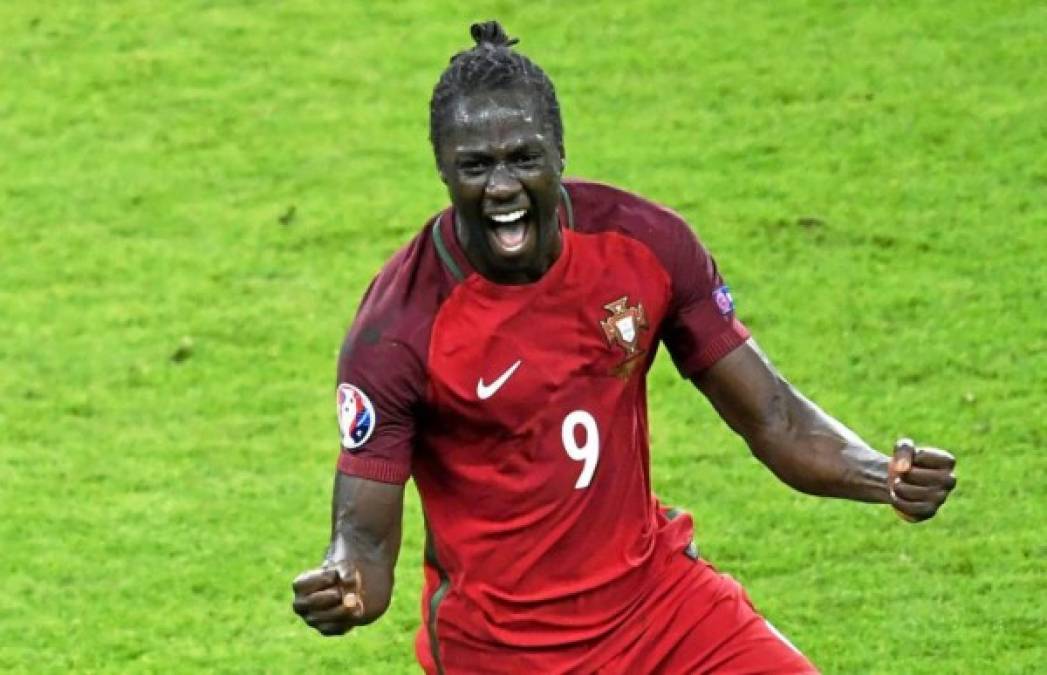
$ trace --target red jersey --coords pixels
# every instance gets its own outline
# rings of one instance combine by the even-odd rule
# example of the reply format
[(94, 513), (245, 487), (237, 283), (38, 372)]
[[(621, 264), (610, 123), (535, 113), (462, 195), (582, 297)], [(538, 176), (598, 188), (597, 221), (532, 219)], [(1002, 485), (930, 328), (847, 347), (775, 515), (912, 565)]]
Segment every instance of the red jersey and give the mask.
[(390, 260), (369, 287), (340, 354), (338, 405), (343, 438), (338, 468), (346, 474), (397, 484), (415, 478), (428, 524), (422, 624), (417, 642), (420, 662), (431, 669), (476, 671), (512, 668), (478, 660), (492, 653), (516, 653), (534, 672), (549, 672), (544, 655), (556, 655), (558, 667), (596, 669), (644, 631), (643, 600), (668, 576), (668, 564), (691, 545), (692, 527), (689, 517), (671, 518), (658, 506), (651, 489), (645, 379), (660, 342), (665, 345), (683, 377), (695, 376), (745, 341), (750, 334), (734, 315), (731, 298), (712, 258), (679, 215), (629, 193), (591, 182), (567, 181), (560, 215), (563, 251), (544, 276), (529, 285), (499, 285), (474, 272), (457, 242), (450, 209), (436, 216), (416, 238)]

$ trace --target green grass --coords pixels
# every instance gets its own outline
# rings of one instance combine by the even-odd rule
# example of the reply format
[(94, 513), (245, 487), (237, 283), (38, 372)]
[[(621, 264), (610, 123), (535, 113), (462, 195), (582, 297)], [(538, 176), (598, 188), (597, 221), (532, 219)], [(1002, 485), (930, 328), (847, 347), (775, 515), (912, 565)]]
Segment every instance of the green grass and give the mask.
[[(564, 109), (569, 173), (616, 183), (676, 207), (690, 219), (719, 260), (745, 320), (777, 364), (802, 390), (882, 449), (901, 433), (951, 449), (959, 458), (960, 487), (938, 520), (908, 527), (883, 508), (808, 498), (791, 492), (760, 467), (663, 357), (651, 375), (654, 475), (662, 499), (695, 512), (703, 554), (746, 584), (756, 604), (827, 673), (1035, 672), (1047, 657), (1047, 507), (1044, 421), (1047, 417), (1047, 7), (1038, 2), (782, 2), (487, 3), (474, 10), (453, 2), (180, 2), (39, 3), (13, 0), (0, 9), (0, 670), (33, 672), (149, 671), (412, 672), (421, 565), (419, 508), (412, 489), (394, 607), (381, 622), (341, 640), (322, 640), (290, 613), (290, 578), (322, 556), (337, 435), (332, 400), (335, 352), (370, 275), (445, 201), (426, 140), (428, 95), (449, 54), (467, 44), (467, 23), (496, 15), (555, 79)], [(186, 336), (193, 341), (188, 360), (170, 360)]]

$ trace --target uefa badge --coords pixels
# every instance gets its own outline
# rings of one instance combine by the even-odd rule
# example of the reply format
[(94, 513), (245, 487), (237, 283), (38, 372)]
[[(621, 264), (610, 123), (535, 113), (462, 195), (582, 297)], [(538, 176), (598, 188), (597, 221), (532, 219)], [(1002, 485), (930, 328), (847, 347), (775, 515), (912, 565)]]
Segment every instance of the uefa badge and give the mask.
[(733, 299), (729, 291), (729, 287), (724, 284), (713, 291), (713, 299), (720, 314), (726, 316), (734, 311), (734, 304)]
[(376, 423), (376, 415), (372, 403), (362, 390), (350, 384), (344, 383), (339, 385), (337, 392), (337, 410), (339, 426), (341, 431), (341, 443), (347, 450), (354, 450), (359, 448), (370, 438)]

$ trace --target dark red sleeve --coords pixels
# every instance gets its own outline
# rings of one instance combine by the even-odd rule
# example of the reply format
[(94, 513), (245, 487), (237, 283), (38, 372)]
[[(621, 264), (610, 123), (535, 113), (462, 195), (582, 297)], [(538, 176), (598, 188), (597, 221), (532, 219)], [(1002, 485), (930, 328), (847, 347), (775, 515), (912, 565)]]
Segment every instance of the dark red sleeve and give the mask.
[(688, 225), (676, 215), (669, 212), (658, 230), (665, 233), (660, 256), (670, 274), (672, 290), (669, 312), (663, 325), (663, 340), (679, 372), (686, 378), (694, 377), (747, 340), (751, 334), (736, 317), (730, 291), (718, 271), (716, 263)]
[(424, 387), (423, 369), (417, 358), (404, 343), (368, 334), (372, 327), (354, 327), (340, 353), (338, 368), (338, 388), (336, 392), (336, 404), (341, 440), (338, 469), (346, 474), (388, 483), (404, 484), (410, 475), (415, 431), (415, 411)]
[(420, 315), (408, 292), (418, 267), (412, 263), (415, 245), (396, 255), (375, 279), (366, 292), (340, 351), (337, 370), (336, 406), (341, 444), (337, 467), (344, 474), (395, 484), (404, 484), (410, 475), (417, 411), (425, 390), (425, 368), (413, 338), (426, 332), (425, 312)]
[(404, 484), (411, 473), (418, 415), (423, 406), (428, 374), (425, 362), (433, 318), (454, 281), (442, 266), (433, 249), (427, 225), (415, 239), (392, 257), (378, 274), (365, 294), (339, 355), (336, 403), (341, 441), (338, 469), (345, 474), (393, 484)]

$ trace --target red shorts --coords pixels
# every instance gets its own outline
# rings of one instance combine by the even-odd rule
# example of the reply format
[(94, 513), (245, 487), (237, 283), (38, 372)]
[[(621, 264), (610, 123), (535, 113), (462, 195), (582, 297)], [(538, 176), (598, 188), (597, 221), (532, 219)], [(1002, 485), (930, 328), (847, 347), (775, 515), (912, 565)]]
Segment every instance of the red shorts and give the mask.
[[(693, 563), (700, 574), (688, 575), (650, 610), (652, 622), (640, 638), (625, 648), (597, 672), (604, 674), (698, 674), (817, 673), (816, 669), (796, 648), (756, 611), (741, 585), (728, 575), (719, 574), (711, 565), (699, 560)], [(715, 594), (710, 604), (709, 575), (715, 577)]]
[[(616, 634), (596, 644), (571, 646), (557, 652), (505, 650), (492, 646), (465, 659), (451, 658), (444, 662), (444, 673), (600, 673), (605, 675), (694, 674), (818, 673), (813, 665), (755, 610), (743, 588), (731, 576), (721, 574), (705, 561), (692, 559), (680, 553), (636, 612)], [(439, 673), (428, 651), (428, 641), (420, 638), (418, 653), (420, 663), (428, 674)]]

